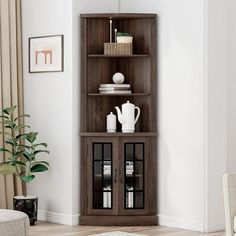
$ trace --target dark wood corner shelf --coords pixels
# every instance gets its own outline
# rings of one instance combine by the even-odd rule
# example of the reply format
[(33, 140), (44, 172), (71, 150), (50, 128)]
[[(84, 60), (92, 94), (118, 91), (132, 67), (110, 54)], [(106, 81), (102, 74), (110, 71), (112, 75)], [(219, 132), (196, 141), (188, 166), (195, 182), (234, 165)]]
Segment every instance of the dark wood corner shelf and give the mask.
[(138, 93), (124, 94), (126, 93), (122, 94), (107, 94), (93, 93), (88, 93), (88, 96), (100, 96), (98, 97), (107, 96), (150, 96), (150, 93)]
[(157, 136), (157, 132), (142, 132), (126, 133), (118, 132), (114, 133), (100, 132), (82, 132), (81, 131), (80, 136), (85, 137), (153, 137)]
[[(80, 224), (85, 225), (157, 225), (157, 141), (158, 137), (157, 110), (158, 101), (157, 84), (157, 14), (106, 13), (104, 14), (82, 14), (80, 19), (81, 27), (81, 86), (80, 153), (81, 166), (80, 173), (80, 189), (82, 194), (80, 200), (81, 211)], [(120, 32), (128, 32), (134, 36), (133, 55), (104, 55), (104, 43), (109, 41), (109, 25), (112, 18), (112, 33), (116, 28)], [(117, 72), (124, 74), (126, 84), (130, 84), (133, 93), (125, 93), (124, 89), (121, 93), (100, 94), (99, 88), (101, 84), (111, 84), (113, 75)], [(140, 107), (141, 113), (134, 127), (136, 132), (132, 133), (122, 133), (121, 129), (126, 130), (125, 121), (131, 118), (130, 123), (137, 117), (137, 111), (132, 107)], [(114, 133), (107, 133), (107, 115), (113, 111), (115, 115), (114, 122), (118, 131)], [(125, 115), (123, 124), (119, 120), (115, 108), (117, 105)], [(130, 100), (130, 116), (122, 105)]]
[(88, 54), (88, 57), (95, 58), (122, 58), (126, 57), (129, 58), (146, 57), (150, 57), (150, 55), (148, 54), (140, 54), (124, 55), (112, 55), (96, 54)]

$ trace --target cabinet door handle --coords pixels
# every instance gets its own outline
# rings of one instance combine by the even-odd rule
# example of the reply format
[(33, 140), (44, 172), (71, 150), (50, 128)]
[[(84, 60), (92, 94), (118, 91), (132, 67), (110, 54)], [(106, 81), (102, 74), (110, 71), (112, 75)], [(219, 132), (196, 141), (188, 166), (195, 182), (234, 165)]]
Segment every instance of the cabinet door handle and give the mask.
[(114, 174), (114, 183), (117, 183), (117, 169), (115, 169)]

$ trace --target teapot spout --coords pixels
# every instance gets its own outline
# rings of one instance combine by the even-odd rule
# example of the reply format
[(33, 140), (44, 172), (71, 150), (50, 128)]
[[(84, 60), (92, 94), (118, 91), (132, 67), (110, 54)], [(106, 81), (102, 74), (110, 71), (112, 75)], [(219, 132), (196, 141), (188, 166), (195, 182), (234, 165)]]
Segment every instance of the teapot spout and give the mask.
[(117, 105), (115, 108), (117, 112), (119, 122), (122, 124), (124, 124), (124, 119), (119, 107)]

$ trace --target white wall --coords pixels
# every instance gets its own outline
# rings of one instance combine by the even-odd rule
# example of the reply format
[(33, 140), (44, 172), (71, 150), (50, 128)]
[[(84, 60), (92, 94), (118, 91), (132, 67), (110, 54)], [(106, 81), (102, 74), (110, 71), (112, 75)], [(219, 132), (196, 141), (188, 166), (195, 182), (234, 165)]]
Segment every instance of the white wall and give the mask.
[[(37, 180), (28, 187), (28, 193), (39, 196), (39, 218), (60, 223), (73, 224), (78, 223), (79, 205), (79, 117), (79, 83), (80, 79), (79, 72), (80, 65), (79, 54), (79, 32), (80, 28), (79, 21), (79, 14), (82, 12), (116, 12), (118, 9), (118, 1), (100, 0), (33, 0), (22, 0), (23, 47), (25, 107), (25, 112), (31, 114), (31, 127), (40, 132), (40, 139), (47, 142), (51, 152), (48, 159), (50, 163), (50, 171), (39, 176)], [(33, 36), (52, 35), (63, 34), (65, 39), (64, 44), (64, 60), (65, 64), (64, 72), (56, 73), (46, 73), (32, 74), (28, 73), (28, 38)]]
[(147, 12), (159, 14), (158, 32), (159, 62), (158, 66), (159, 94), (159, 143), (158, 184), (159, 188), (158, 195), (158, 205), (159, 223), (165, 225), (174, 226), (198, 230), (203, 230), (203, 220), (204, 204), (203, 193), (204, 189), (203, 185), (204, 169), (204, 60), (204, 1), (188, 0), (181, 0), (177, 1), (167, 0), (149, 0), (145, 1), (139, 0), (121, 0), (121, 12)]
[[(48, 173), (40, 174), (36, 181), (29, 186), (28, 192), (38, 196), (39, 198), (39, 208), (43, 213), (48, 212), (52, 212), (71, 215), (73, 207), (71, 202), (72, 194), (72, 123), (72, 46), (71, 42), (72, 30), (72, 19), (71, 15), (72, 9), (72, 1), (58, 0), (22, 0), (23, 42), (24, 78), (25, 112), (31, 114), (31, 124), (33, 129), (39, 131), (40, 139), (48, 143), (51, 152), (49, 156), (50, 166), (50, 170)], [(28, 38), (33, 36), (54, 35), (57, 34), (64, 34), (64, 50), (65, 54), (64, 63), (64, 73), (48, 73), (28, 74)]]
[(228, 26), (229, 24), (228, 30), (229, 28), (228, 46), (229, 58), (228, 62), (229, 74), (228, 79), (229, 77), (228, 84), (228, 119), (228, 147), (227, 145), (228, 151), (228, 171), (231, 172), (236, 172), (236, 144), (235, 146), (236, 140), (236, 86), (236, 68), (235, 64), (236, 58), (236, 17), (235, 13), (236, 7), (236, 1), (232, 0), (228, 0), (229, 4), (229, 9), (228, 13), (229, 19)]
[(206, 185), (207, 185), (205, 198), (206, 202), (206, 229), (209, 231), (215, 231), (224, 229), (225, 225), (224, 216), (222, 176), (227, 170), (227, 87), (229, 54), (228, 53), (228, 25), (229, 21), (228, 12), (228, 0), (208, 0), (207, 11), (208, 18), (207, 19), (207, 74), (207, 115), (207, 127), (206, 127), (208, 139), (207, 140), (207, 156), (208, 158), (206, 164)]

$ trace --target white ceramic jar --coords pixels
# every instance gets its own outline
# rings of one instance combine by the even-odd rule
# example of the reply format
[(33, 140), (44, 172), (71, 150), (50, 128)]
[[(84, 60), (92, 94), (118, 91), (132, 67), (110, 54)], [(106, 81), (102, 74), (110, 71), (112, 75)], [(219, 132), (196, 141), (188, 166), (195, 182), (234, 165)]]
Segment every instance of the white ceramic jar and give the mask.
[(112, 133), (116, 132), (116, 115), (113, 114), (113, 112), (110, 112), (109, 116), (108, 114), (106, 118), (107, 124), (107, 131), (108, 133)]

